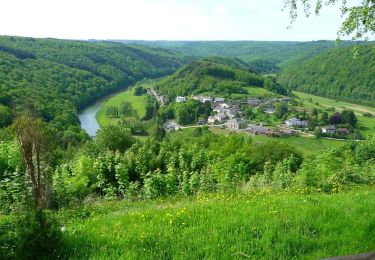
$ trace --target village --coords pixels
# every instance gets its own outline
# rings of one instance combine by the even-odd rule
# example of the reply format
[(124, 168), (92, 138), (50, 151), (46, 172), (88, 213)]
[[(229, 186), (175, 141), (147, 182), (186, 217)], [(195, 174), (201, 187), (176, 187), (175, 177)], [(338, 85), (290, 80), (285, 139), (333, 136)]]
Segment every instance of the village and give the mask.
[[(266, 122), (252, 120), (245, 117), (245, 109), (250, 108), (258, 111), (262, 108), (262, 111), (270, 116), (275, 113), (275, 105), (278, 103), (287, 105), (294, 100), (290, 97), (249, 97), (245, 100), (230, 100), (223, 97), (214, 97), (210, 95), (206, 96), (202, 95), (193, 95), (189, 97), (183, 96), (177, 96), (174, 101), (176, 103), (185, 103), (190, 99), (195, 100), (201, 103), (211, 103), (212, 113), (206, 120), (200, 119), (196, 125), (183, 126), (179, 124), (174, 120), (167, 120), (164, 125), (164, 129), (168, 132), (187, 128), (191, 128), (203, 126), (215, 127), (233, 132), (241, 133), (247, 133), (251, 135), (262, 135), (270, 137), (295, 136), (302, 134), (312, 137), (318, 131), (323, 136), (329, 136), (337, 133), (343, 136), (349, 134), (349, 129), (342, 127), (342, 128), (329, 124), (322, 126), (316, 126), (314, 130), (308, 128), (309, 121), (300, 119), (292, 115), (288, 119), (282, 120), (280, 124), (270, 124)], [(160, 104), (164, 105), (167, 99), (163, 96), (158, 94), (154, 89), (149, 89), (148, 94), (154, 96)]]

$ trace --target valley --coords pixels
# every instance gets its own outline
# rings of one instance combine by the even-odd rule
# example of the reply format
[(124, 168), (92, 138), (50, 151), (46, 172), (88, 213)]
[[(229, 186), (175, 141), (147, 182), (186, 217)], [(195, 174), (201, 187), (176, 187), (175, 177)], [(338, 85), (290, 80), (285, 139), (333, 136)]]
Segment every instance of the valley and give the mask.
[[(372, 251), (374, 242), (375, 172), (375, 110), (373, 100), (372, 52), (373, 42), (358, 43), (360, 58), (349, 61), (354, 42), (345, 42), (337, 46), (331, 41), (305, 42), (157, 42), (79, 41), (0, 36), (0, 259), (34, 258), (153, 259), (229, 258), (312, 259)], [(336, 68), (335, 60), (345, 61)]]

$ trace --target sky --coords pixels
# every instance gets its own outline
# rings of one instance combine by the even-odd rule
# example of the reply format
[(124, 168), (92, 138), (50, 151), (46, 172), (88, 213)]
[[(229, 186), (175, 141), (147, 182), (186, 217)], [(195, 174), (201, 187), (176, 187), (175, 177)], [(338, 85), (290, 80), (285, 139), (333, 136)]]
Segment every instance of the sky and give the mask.
[(339, 7), (325, 7), (319, 17), (312, 16), (307, 19), (301, 14), (289, 30), (290, 19), (287, 11), (282, 11), (283, 5), (283, 0), (126, 0), (1, 0), (0, 15), (0, 35), (8, 35), (38, 37), (49, 37), (65, 39), (103, 39), (152, 40), (289, 40), (297, 41), (326, 40), (336, 39), (338, 29), (341, 23)]

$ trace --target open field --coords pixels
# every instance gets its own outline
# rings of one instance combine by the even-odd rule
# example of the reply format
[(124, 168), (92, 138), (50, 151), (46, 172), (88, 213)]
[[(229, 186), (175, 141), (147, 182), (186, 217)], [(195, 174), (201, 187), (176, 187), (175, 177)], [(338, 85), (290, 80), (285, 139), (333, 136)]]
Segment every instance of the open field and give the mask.
[(145, 112), (145, 101), (146, 97), (145, 95), (139, 96), (134, 96), (134, 87), (132, 87), (114, 96), (102, 104), (101, 108), (99, 110), (96, 115), (96, 118), (100, 126), (102, 126), (110, 124), (115, 124), (120, 120), (120, 116), (119, 118), (108, 118), (106, 115), (106, 109), (110, 106), (115, 106), (120, 107), (121, 103), (124, 102), (130, 102), (133, 108), (136, 112), (138, 117), (140, 117), (144, 116)]
[(64, 233), (65, 249), (61, 258), (122, 259), (238, 259), (242, 258), (263, 259), (313, 259), (373, 251), (375, 243), (375, 192), (373, 187), (369, 188), (362, 187), (351, 191), (345, 191), (335, 194), (312, 193), (307, 195), (304, 189), (280, 193), (268, 191), (234, 194), (210, 194), (154, 201), (131, 202), (123, 201), (100, 203), (74, 210), (60, 211), (59, 218), (66, 224)]
[(276, 94), (274, 93), (269, 91), (263, 88), (257, 87), (245, 87), (247, 90), (249, 95), (254, 96), (260, 96), (260, 97), (269, 95), (273, 96)]
[[(339, 110), (347, 109), (352, 110), (358, 114), (362, 114), (366, 112), (373, 113), (375, 116), (375, 108), (373, 107), (369, 107), (356, 104), (343, 101), (340, 101), (328, 98), (318, 96), (301, 92), (295, 91), (292, 92), (299, 98), (307, 101), (303, 103), (305, 103), (307, 107), (318, 107), (314, 104), (317, 103), (322, 106), (327, 108), (332, 107), (334, 107)], [(311, 102), (308, 100), (311, 99)]]
[(371, 113), (375, 116), (375, 108), (360, 105), (342, 101), (338, 101), (336, 100), (304, 93), (296, 91), (292, 92), (299, 98), (304, 100), (303, 103), (306, 108), (316, 108), (325, 109), (333, 107), (338, 111), (345, 109), (352, 110), (357, 114), (358, 118), (358, 126), (361, 131), (366, 134), (375, 134), (375, 117), (372, 118), (364, 117), (361, 115), (366, 112)]
[[(262, 135), (251, 136), (254, 142), (264, 142), (262, 143), (274, 141), (285, 143), (295, 147), (300, 151), (306, 156), (315, 154), (320, 151), (331, 148), (333, 148), (350, 143), (350, 141), (342, 141), (323, 139), (312, 138), (296, 136), (294, 137), (269, 137)], [(215, 127), (211, 127), (210, 130), (215, 133), (227, 135), (231, 133), (228, 129), (222, 129)], [(249, 135), (244, 133), (242, 134)]]

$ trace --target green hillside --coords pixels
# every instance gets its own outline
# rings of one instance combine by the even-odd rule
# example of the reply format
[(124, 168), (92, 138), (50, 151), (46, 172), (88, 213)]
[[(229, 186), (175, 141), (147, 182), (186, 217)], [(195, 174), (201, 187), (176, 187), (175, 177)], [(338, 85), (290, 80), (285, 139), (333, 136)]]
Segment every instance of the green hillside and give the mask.
[(334, 50), (330, 50), (314, 57), (303, 63), (299, 66), (290, 67), (282, 72), (279, 79), (283, 85), (293, 89), (318, 95), (355, 102), (366, 103), (367, 105), (374, 106), (375, 102), (375, 45), (370, 46), (362, 46), (358, 47), (358, 55), (353, 59), (354, 52), (352, 47), (341, 48)]
[(156, 84), (156, 88), (162, 95), (166, 95), (169, 100), (173, 99), (177, 96), (187, 96), (201, 94), (216, 94), (226, 96), (233, 94), (246, 94), (249, 92), (246, 88), (251, 86), (261, 88), (266, 85), (269, 86), (265, 83), (270, 81), (253, 71), (251, 66), (237, 59), (215, 58), (208, 58), (206, 59), (192, 62), (182, 68), (172, 75), (165, 78)]
[(335, 41), (291, 42), (293, 41), (219, 41), (168, 41), (119, 41), (125, 43), (134, 43), (149, 46), (155, 46), (183, 53), (192, 56), (206, 57), (211, 56), (236, 57), (250, 63), (260, 73), (272, 73), (277, 72), (282, 68), (298, 64), (326, 50), (339, 48), (345, 46), (357, 44), (349, 41), (343, 41), (337, 44)]
[(76, 109), (81, 108), (103, 96), (116, 90), (128, 86), (136, 81), (148, 77), (159, 77), (173, 72), (187, 62), (185, 58), (170, 51), (154, 48), (139, 46), (133, 46), (116, 43), (95, 43), (49, 39), (41, 39), (0, 36), (0, 106), (0, 127), (9, 125), (12, 112), (10, 108), (20, 111), (27, 109), (36, 110), (45, 120), (49, 121), (62, 140), (69, 143), (78, 137), (73, 134), (80, 132)]

